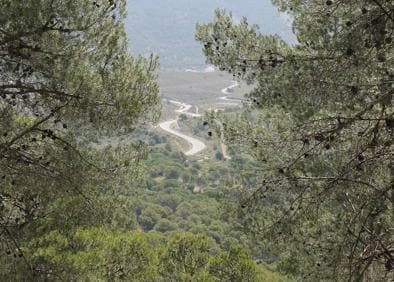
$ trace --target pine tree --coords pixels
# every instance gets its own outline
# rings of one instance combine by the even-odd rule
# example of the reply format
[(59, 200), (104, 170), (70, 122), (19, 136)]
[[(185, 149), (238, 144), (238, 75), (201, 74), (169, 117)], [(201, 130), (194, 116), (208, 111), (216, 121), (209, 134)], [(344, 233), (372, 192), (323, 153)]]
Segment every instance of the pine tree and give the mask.
[(393, 144), (394, 114), (392, 100), (394, 88), (394, 58), (393, 53), (394, 7), (391, 1), (314, 1), (276, 0), (276, 4), (293, 18), (293, 27), (298, 43), (290, 45), (276, 36), (261, 35), (245, 18), (236, 24), (231, 15), (219, 9), (212, 23), (198, 25), (196, 38), (202, 43), (208, 62), (255, 86), (246, 97), (248, 112), (233, 119), (212, 115), (214, 125), (221, 121), (224, 137), (229, 145), (247, 147), (255, 162), (254, 171), (241, 171), (241, 177), (234, 178), (233, 185), (242, 186), (238, 212), (249, 231), (272, 246), (271, 252), (280, 254), (279, 268), (311, 281), (339, 280), (360, 281), (382, 281), (393, 276), (394, 257), (393, 208), (394, 199), (393, 182)]
[[(38, 272), (30, 263), (23, 250), (23, 245), (38, 228), (33, 224), (46, 215), (48, 205), (57, 200), (78, 195), (84, 197), (88, 206), (90, 194), (106, 189), (106, 181), (125, 171), (135, 170), (134, 166), (143, 152), (139, 143), (103, 150), (92, 145), (92, 139), (128, 133), (142, 120), (156, 120), (158, 111), (158, 85), (156, 79), (156, 58), (132, 57), (128, 51), (128, 43), (124, 29), (125, 10), (126, 0), (100, 0), (92, 1), (57, 0), (21, 1), (5, 0), (0, 2), (0, 248), (3, 257), (1, 271), (18, 271), (17, 262), (23, 263), (31, 273)], [(96, 209), (91, 206), (90, 213)], [(8, 280), (8, 275), (1, 278)]]

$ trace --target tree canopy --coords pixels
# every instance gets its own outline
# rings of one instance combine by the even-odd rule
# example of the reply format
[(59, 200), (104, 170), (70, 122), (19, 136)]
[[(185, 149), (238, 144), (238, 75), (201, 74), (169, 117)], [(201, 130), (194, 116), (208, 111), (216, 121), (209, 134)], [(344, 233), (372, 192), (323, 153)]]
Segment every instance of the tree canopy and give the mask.
[[(196, 37), (204, 46), (203, 50), (208, 62), (250, 84), (252, 91), (246, 95), (243, 108), (209, 113), (206, 121), (180, 116), (179, 126), (206, 140), (209, 149), (202, 158), (185, 157), (179, 150), (180, 145), (164, 136), (149, 123), (158, 120), (160, 112), (156, 57), (131, 56), (125, 30), (126, 0), (42, 0), (34, 1), (2, 0), (0, 4), (0, 280), (71, 281), (288, 281), (285, 277), (268, 270), (273, 269), (304, 281), (386, 281), (394, 278), (393, 106), (394, 76), (393, 62), (394, 6), (390, 0), (338, 1), (273, 0), (280, 10), (291, 16), (297, 41), (293, 46), (277, 36), (262, 35), (247, 19), (238, 20), (225, 10), (218, 10), (212, 23), (198, 25)], [(227, 157), (222, 141), (229, 147)], [(208, 74), (202, 74), (203, 81), (208, 81)]]
[(394, 193), (393, 188), (393, 133), (394, 123), (392, 99), (394, 88), (394, 58), (393, 53), (394, 7), (391, 1), (312, 1), (278, 0), (273, 2), (293, 18), (293, 27), (298, 43), (290, 45), (276, 36), (261, 35), (245, 18), (237, 23), (227, 11), (217, 10), (214, 22), (198, 25), (196, 38), (204, 45), (203, 49), (208, 61), (224, 71), (230, 72), (235, 78), (249, 82), (255, 87), (245, 98), (246, 112), (233, 119), (213, 114), (209, 117), (220, 132), (223, 127), (224, 140), (235, 148), (242, 148), (254, 157), (255, 166), (248, 170), (238, 167), (242, 175), (233, 179), (231, 186), (240, 191), (233, 197), (239, 204), (238, 214), (249, 231), (261, 240), (265, 240), (282, 257), (279, 267), (289, 273), (293, 273), (311, 281), (338, 280), (360, 281), (364, 279), (379, 281), (392, 277), (394, 249), (393, 214)]
[[(124, 29), (125, 9), (126, 1), (120, 0), (75, 1), (65, 0), (16, 1), (7, 0), (0, 3), (0, 235), (0, 249), (29, 265), (28, 260), (20, 244), (35, 232), (33, 223), (47, 215), (49, 205), (57, 200), (77, 196), (84, 197), (87, 204), (95, 193), (105, 189), (107, 181), (124, 172), (136, 170), (136, 164), (144, 152), (140, 142), (106, 149), (97, 148), (91, 144), (92, 137), (129, 133), (139, 123), (145, 120), (155, 120), (158, 115), (158, 84), (156, 78), (156, 58), (132, 57), (128, 51), (128, 43)], [(13, 261), (5, 258), (3, 266), (11, 272)], [(30, 272), (40, 272), (30, 265)], [(94, 205), (90, 205), (90, 213), (94, 212)]]

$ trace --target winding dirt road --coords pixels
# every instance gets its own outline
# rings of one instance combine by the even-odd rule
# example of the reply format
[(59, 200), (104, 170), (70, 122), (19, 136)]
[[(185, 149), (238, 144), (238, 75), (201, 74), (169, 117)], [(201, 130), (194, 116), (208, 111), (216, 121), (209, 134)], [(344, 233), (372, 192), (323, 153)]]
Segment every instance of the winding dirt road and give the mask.
[(184, 153), (185, 155), (190, 156), (194, 155), (200, 152), (206, 148), (206, 146), (204, 143), (197, 139), (186, 135), (172, 128), (179, 125), (178, 124), (176, 118), (175, 120), (171, 120), (163, 122), (159, 124), (160, 128), (171, 134), (181, 138), (187, 141), (191, 146), (191, 147), (188, 151)]
[[(190, 156), (198, 154), (206, 148), (206, 145), (201, 141), (193, 137), (184, 134), (173, 128), (179, 128), (178, 119), (174, 119), (159, 123), (159, 127), (165, 131), (173, 135), (183, 139), (187, 141), (191, 146), (191, 148), (183, 154)], [(201, 114), (198, 114), (198, 109), (196, 106), (196, 113), (189, 112), (192, 107), (192, 105), (173, 100), (167, 100), (173, 104), (180, 107), (174, 111), (179, 114), (184, 114), (196, 118), (201, 117)], [(225, 104), (237, 104), (241, 102), (241, 100), (228, 98), (227, 95), (231, 94), (230, 91), (239, 85), (237, 82), (233, 81), (233, 84), (221, 90), (222, 94), (226, 95), (218, 98), (227, 102)], [(226, 149), (223, 144), (221, 144), (223, 155), (228, 158), (229, 158), (226, 153)]]
[(222, 94), (227, 95), (225, 96), (219, 97), (219, 99), (230, 101), (234, 101), (239, 102), (242, 100), (240, 99), (227, 98), (229, 97), (227, 96), (232, 94), (231, 93), (230, 91), (234, 88), (238, 87), (239, 85), (240, 84), (236, 81), (232, 81), (233, 83), (229, 86), (225, 88), (224, 87), (221, 91)]
[[(193, 137), (184, 134), (174, 129), (174, 128), (179, 128), (178, 122), (177, 118), (173, 120), (165, 121), (159, 124), (160, 128), (169, 133), (185, 140), (191, 145), (191, 148), (183, 154), (190, 156), (195, 155), (203, 150), (207, 147), (203, 142)], [(193, 117), (201, 117), (201, 115), (197, 113), (192, 113), (188, 111), (192, 108), (192, 105), (173, 100), (169, 100), (169, 102), (176, 105), (180, 107), (179, 109), (175, 110), (175, 112), (184, 114)]]

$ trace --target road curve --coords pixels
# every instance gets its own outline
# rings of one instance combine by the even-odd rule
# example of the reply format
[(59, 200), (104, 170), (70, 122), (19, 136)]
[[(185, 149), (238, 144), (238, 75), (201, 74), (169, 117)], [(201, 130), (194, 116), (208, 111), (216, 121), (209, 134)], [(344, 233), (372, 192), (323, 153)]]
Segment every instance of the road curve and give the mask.
[[(177, 119), (166, 121), (159, 124), (160, 128), (169, 133), (185, 140), (192, 146), (188, 151), (183, 154), (190, 156), (194, 155), (200, 152), (206, 148), (206, 145), (198, 139), (188, 136), (174, 129), (173, 130), (174, 126), (179, 128)], [(201, 114), (188, 112), (192, 107), (192, 105), (173, 100), (169, 100), (167, 101), (180, 107), (174, 112), (178, 113), (183, 114), (193, 117), (201, 117)], [(198, 108), (196, 106), (196, 112), (198, 112)]]
[[(201, 117), (201, 114), (196, 113), (192, 113), (188, 111), (192, 108), (192, 105), (188, 104), (173, 100), (169, 100), (169, 102), (178, 106), (180, 106), (181, 107), (177, 110), (175, 110), (175, 112), (180, 113), (182, 113), (192, 117)], [(196, 106), (197, 110), (198, 112), (198, 108)]]
[(233, 81), (233, 83), (229, 86), (221, 90), (221, 93), (225, 95), (226, 96), (219, 97), (220, 100), (223, 100), (229, 102), (228, 104), (236, 105), (237, 104), (241, 102), (241, 99), (232, 98), (228, 98), (228, 94), (229, 96), (231, 94), (230, 90), (232, 90), (234, 88), (239, 86), (239, 83), (237, 81)]
[[(169, 133), (185, 140), (192, 146), (187, 152), (183, 153), (188, 156), (196, 155), (198, 153), (204, 150), (207, 147), (204, 143), (197, 139), (186, 135), (174, 129), (173, 130), (174, 126), (179, 128), (177, 119), (173, 119), (159, 123), (159, 127), (163, 130)], [(201, 114), (198, 114), (198, 109), (196, 106), (196, 113), (188, 112), (192, 107), (192, 105), (173, 100), (169, 100), (167, 101), (180, 107), (175, 111), (176, 113), (183, 114), (193, 117), (201, 117)], [(240, 85), (237, 83), (239, 82), (233, 81), (233, 84), (221, 90), (222, 94), (227, 95), (222, 97), (218, 98), (227, 102), (226, 104), (232, 104), (239, 103), (242, 101), (239, 99), (232, 99), (226, 96), (230, 94), (230, 90)], [(223, 155), (227, 156), (224, 144), (221, 144)]]
[(187, 141), (191, 146), (191, 147), (188, 151), (184, 153), (185, 155), (190, 156), (194, 155), (200, 152), (206, 148), (206, 146), (204, 143), (197, 139), (186, 135), (179, 132), (171, 128), (178, 125), (176, 119), (173, 120), (171, 120), (163, 122), (159, 124), (160, 128), (171, 134), (181, 138)]

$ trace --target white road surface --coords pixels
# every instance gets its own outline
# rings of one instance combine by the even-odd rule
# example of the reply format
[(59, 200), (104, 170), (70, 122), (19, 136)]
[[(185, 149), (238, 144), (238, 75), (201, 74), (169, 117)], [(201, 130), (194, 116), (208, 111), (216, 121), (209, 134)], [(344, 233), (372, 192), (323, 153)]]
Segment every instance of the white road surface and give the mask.
[(221, 92), (226, 96), (219, 97), (220, 100), (223, 100), (230, 103), (227, 104), (231, 104), (234, 105), (240, 103), (241, 103), (241, 99), (238, 99), (228, 98), (228, 95), (231, 95), (231, 93), (230, 91), (234, 88), (239, 86), (239, 83), (237, 81), (233, 81), (233, 84), (227, 87), (222, 89)]
[[(185, 140), (192, 146), (184, 155), (190, 156), (198, 154), (206, 148), (206, 145), (201, 141), (193, 137), (184, 134), (173, 128), (179, 128), (178, 121), (177, 119), (161, 122), (159, 125), (160, 128), (169, 133)], [(179, 106), (179, 109), (174, 111), (180, 114), (185, 114), (192, 117), (201, 117), (201, 114), (198, 114), (198, 107), (196, 107), (196, 113), (189, 112), (192, 107), (192, 105), (173, 100), (167, 100), (173, 104)], [(231, 94), (230, 90), (240, 85), (237, 83), (239, 82), (233, 81), (233, 84), (221, 90), (222, 94), (226, 95), (218, 98), (225, 101), (229, 104), (240, 103), (241, 100), (229, 98), (226, 96)]]
[(230, 93), (231, 89), (232, 89), (239, 86), (239, 83), (237, 81), (233, 81), (232, 80), (233, 84), (221, 90), (221, 92), (226, 95), (232, 94)]
[(207, 147), (204, 143), (197, 139), (186, 135), (173, 129), (174, 126), (177, 126), (177, 120), (168, 120), (170, 121), (166, 121), (159, 124), (160, 128), (171, 134), (181, 138), (187, 141), (191, 146), (191, 147), (186, 153), (185, 151), (185, 155), (191, 156), (196, 154), (202, 151)]
[[(178, 106), (180, 106), (180, 108), (174, 112), (181, 113), (182, 113), (192, 117), (201, 117), (201, 114), (196, 113), (192, 113), (188, 111), (192, 108), (192, 105), (188, 104), (173, 100), (169, 100), (169, 102)], [(198, 107), (197, 110), (198, 112)]]

